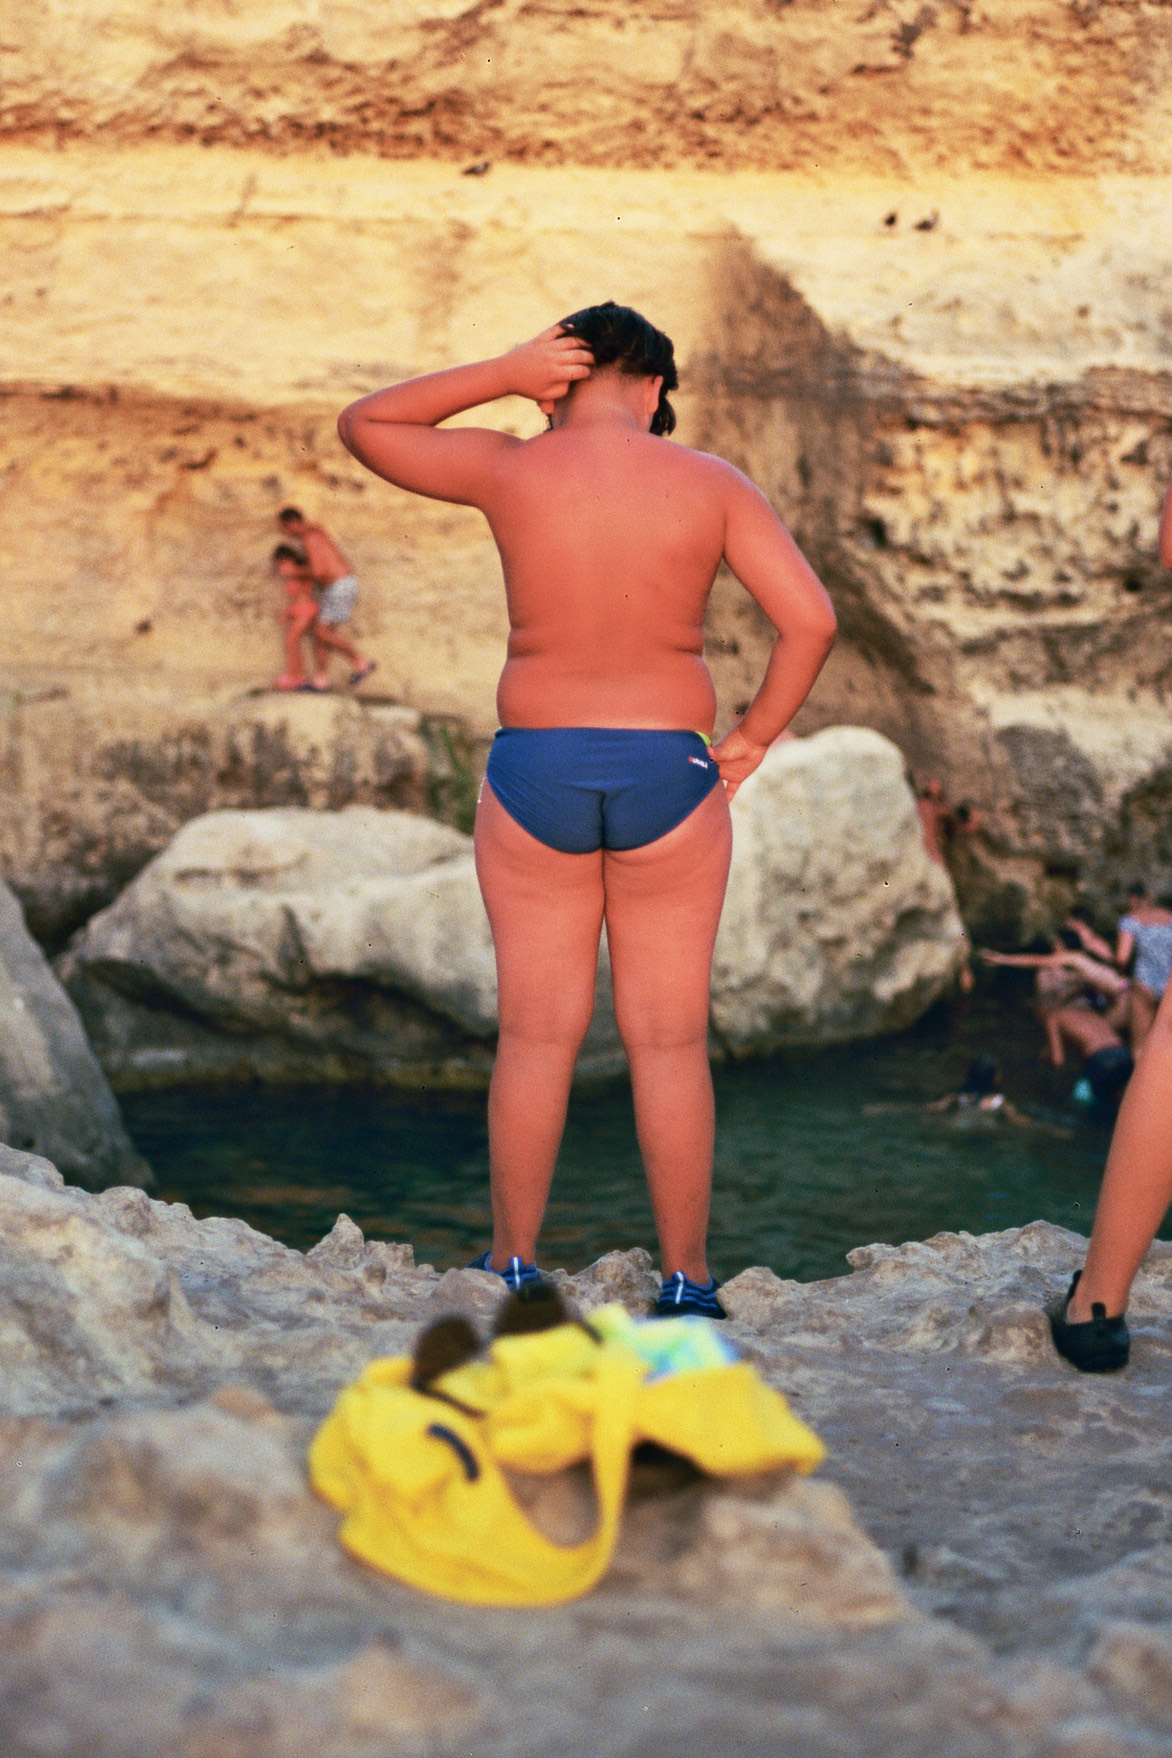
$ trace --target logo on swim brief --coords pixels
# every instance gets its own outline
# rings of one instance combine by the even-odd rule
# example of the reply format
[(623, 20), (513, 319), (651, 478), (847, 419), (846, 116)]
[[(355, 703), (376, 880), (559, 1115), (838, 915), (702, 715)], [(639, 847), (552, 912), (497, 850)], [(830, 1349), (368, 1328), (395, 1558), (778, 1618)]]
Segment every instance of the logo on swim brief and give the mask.
[(687, 760), (691, 763), (695, 765), (706, 769), (711, 766), (709, 759), (704, 758), (694, 755), (689, 755)]

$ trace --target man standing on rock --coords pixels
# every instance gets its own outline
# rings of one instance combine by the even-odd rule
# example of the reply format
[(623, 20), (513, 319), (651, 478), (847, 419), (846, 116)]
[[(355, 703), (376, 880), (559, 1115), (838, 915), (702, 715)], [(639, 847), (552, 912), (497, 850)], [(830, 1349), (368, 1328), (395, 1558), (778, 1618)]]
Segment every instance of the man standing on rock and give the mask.
[(328, 689), (328, 653), (330, 648), (343, 654), (352, 665), (348, 683), (354, 688), (375, 669), (375, 661), (362, 655), (347, 639), (338, 633), (338, 626), (350, 618), (357, 602), (358, 582), (349, 562), (335, 542), (321, 526), (310, 522), (299, 509), (289, 506), (279, 513), (278, 522), (283, 532), (300, 546), (319, 592), (317, 619), (311, 629), (315, 653), (314, 687), (320, 690)]
[[(607, 924), (617, 1022), (630, 1065), (636, 1122), (662, 1254), (663, 1285), (655, 1311), (724, 1317), (705, 1258), (713, 1153), (713, 1089), (707, 1056), (710, 968), (732, 850), (728, 799), (756, 768), (806, 697), (834, 639), (835, 616), (826, 593), (763, 495), (727, 462), (667, 442), (676, 420), (666, 394), (678, 384), (671, 341), (633, 310), (609, 302), (577, 313), (506, 354), (390, 387), (351, 405), (338, 421), (343, 444), (369, 469), (408, 491), (482, 510), (502, 556), (511, 635), (497, 697), (500, 722), (474, 824), (477, 870), (493, 934), (498, 973), (500, 1034), (488, 1106), (494, 1243), (477, 1261), (519, 1290), (539, 1280), (535, 1250), (564, 1123), (574, 1064), (592, 1015), (601, 926)], [(717, 700), (703, 657), (704, 607), (723, 558), (779, 632), (763, 683), (738, 725), (710, 750)], [(509, 395), (530, 397), (547, 418), (547, 430), (527, 440), (483, 427), (441, 428), (449, 417)]]

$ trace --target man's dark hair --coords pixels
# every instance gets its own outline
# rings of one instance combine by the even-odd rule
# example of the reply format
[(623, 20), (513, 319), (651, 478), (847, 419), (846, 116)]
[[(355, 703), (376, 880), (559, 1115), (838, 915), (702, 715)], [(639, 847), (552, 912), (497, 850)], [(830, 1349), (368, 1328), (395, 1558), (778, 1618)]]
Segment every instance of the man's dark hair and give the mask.
[(1149, 894), (1148, 887), (1145, 881), (1141, 879), (1135, 879), (1129, 883), (1127, 890), (1127, 895), (1146, 899)]
[(293, 521), (302, 521), (305, 517), (301, 510), (292, 506), (287, 506), (280, 511), (277, 516), (278, 522), (284, 525)]
[(585, 308), (560, 321), (561, 328), (579, 337), (591, 349), (596, 367), (616, 365), (624, 375), (635, 377), (663, 377), (658, 406), (652, 418), (650, 432), (657, 435), (671, 434), (676, 424), (676, 415), (667, 398), (667, 392), (675, 390), (679, 383), (672, 341), (633, 309), (608, 301), (599, 305)]
[(282, 561), (291, 561), (299, 566), (304, 566), (305, 558), (299, 551), (289, 544), (281, 543), (274, 548), (271, 555), (271, 561), (273, 566)]

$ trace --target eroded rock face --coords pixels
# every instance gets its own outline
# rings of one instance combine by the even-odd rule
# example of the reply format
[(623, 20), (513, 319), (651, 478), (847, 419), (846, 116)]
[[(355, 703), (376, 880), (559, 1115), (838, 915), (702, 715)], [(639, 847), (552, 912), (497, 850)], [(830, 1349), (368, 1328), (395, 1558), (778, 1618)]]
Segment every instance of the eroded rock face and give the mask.
[[(58, 18), (24, 46), (31, 117), (56, 93), (80, 130), (64, 149), (7, 146), (0, 172), (0, 232), (12, 273), (0, 358), (8, 450), (0, 483), (0, 521), (25, 533), (6, 574), (10, 615), (4, 665), (23, 727), (107, 712), (95, 744), (111, 748), (129, 696), (171, 692), (174, 706), (272, 677), (279, 666), (269, 555), (277, 508), (302, 501), (340, 537), (363, 583), (354, 637), (377, 657), (380, 690), (489, 734), (506, 632), (497, 558), (479, 514), (402, 495), (363, 472), (336, 442), (338, 407), (380, 384), (508, 344), (608, 292), (641, 304), (675, 339), (682, 376), (679, 439), (725, 455), (763, 485), (826, 581), (840, 613), (840, 641), (798, 726), (872, 725), (984, 816), (956, 867), (964, 914), (981, 932), (1015, 939), (1059, 918), (1080, 886), (1108, 919), (1132, 873), (1169, 885), (1168, 577), (1155, 563), (1156, 515), (1172, 469), (1169, 374), (1166, 89), (1118, 103), (1099, 53), (1106, 14), (1062, 32), (1064, 74), (1087, 67), (1115, 149), (1134, 125), (1147, 144), (1113, 177), (1069, 152), (1064, 176), (1011, 174), (990, 140), (1024, 115), (1012, 55), (956, 79), (978, 36), (1037, 41), (1042, 14), (967, 23), (959, 38), (925, 16), (837, 19), (819, 5), (710, 21), (685, 10), (654, 30), (702, 46), (709, 105), (727, 115), (711, 169), (587, 169), (585, 136), (536, 107), (542, 139), (576, 166), (500, 163), (485, 140), (466, 160), (328, 154), (242, 145), (234, 124), (207, 146), (142, 146), (132, 115), (149, 86), (172, 117), (177, 71), (134, 6), (74, 56), (76, 22)], [(81, 803), (70, 770), (78, 739), (0, 739), (11, 792), (0, 796), (0, 860), (30, 909), (66, 844), (80, 895), (104, 902), (132, 868), (101, 826), (114, 789), (83, 767)], [(769, 56), (784, 44), (787, 82), (810, 50), (807, 25), (846, 58), (845, 84), (882, 108), (860, 135), (832, 108), (835, 141), (863, 154), (869, 173), (797, 170), (778, 148), (758, 174), (727, 168), (776, 127), (795, 144), (806, 124), (785, 105), (749, 128), (743, 106)], [(722, 728), (757, 686), (772, 637), (752, 602), (722, 580), (707, 625)], [(568, 16), (522, 9), (507, 27), (588, 92), (593, 115), (608, 80), (591, 32), (623, 56), (615, 20), (592, 7)], [(920, 80), (935, 53), (945, 54), (949, 109), (968, 143), (942, 168), (901, 168), (893, 91)], [(266, 60), (278, 112), (308, 104), (322, 139), (332, 24), (316, 11), (319, 47)], [(466, 45), (446, 70), (464, 94), (467, 126), (489, 128), (471, 42), (502, 27), (495, 10), (401, 27)], [(193, 801), (182, 773), (159, 787), (170, 832), (196, 809), (278, 802), (244, 787)], [(521, 435), (540, 419), (513, 400), (484, 417)], [(670, 123), (643, 123), (649, 161), (685, 115), (676, 91)], [(1111, 55), (1150, 27), (1111, 8)], [(880, 74), (856, 72), (892, 30), (903, 48)], [(722, 76), (747, 30), (759, 47), (726, 90)], [(217, 101), (231, 111), (224, 45), (213, 58)], [(1036, 169), (1053, 142), (1053, 105), (1029, 152)], [(90, 111), (80, 95), (92, 80), (114, 107)], [(987, 79), (1007, 95), (990, 111), (978, 94)], [(921, 145), (947, 139), (938, 110)], [(68, 690), (55, 714), (32, 698)], [(183, 60), (197, 103), (205, 75)]]
[(905, 174), (956, 161), (1060, 171), (1166, 169), (1170, 111), (1159, 81), (1163, 16), (1151, 0), (1106, 23), (1098, 14), (1074, 16), (1053, 0), (955, 19), (906, 3), (844, 19), (828, 0), (801, 0), (781, 12), (764, 0), (708, 8), (693, 0), (645, 17), (608, 0), (554, 10), (522, 0), (487, 9), (458, 0), (413, 0), (384, 15), (288, 0), (255, 0), (246, 17), (215, 12), (165, 15), (132, 3), (120, 13), (116, 30), (98, 0), (74, 6), (52, 0), (14, 47), (0, 125), (14, 139), (261, 143), (285, 153), (325, 140), (335, 152), (371, 151), (396, 157), (491, 158), (607, 166), (721, 163), (731, 168), (882, 169)]
[[(92, 919), (60, 964), (111, 1077), (124, 1084), (246, 1074), (465, 1084), (484, 1081), (497, 1021), (495, 963), (468, 837), (422, 817), (353, 806), (340, 814), (287, 810), (212, 813), (188, 825), (110, 908)], [(966, 947), (947, 873), (928, 859), (897, 750), (864, 729), (836, 729), (776, 748), (736, 799), (733, 870), (713, 968), (714, 1054), (762, 1054), (784, 1043), (825, 1043), (899, 1029), (915, 1020), (946, 985)], [(604, 944), (595, 1014), (578, 1071), (588, 1078), (622, 1069)]]
[(58, 950), (88, 917), (108, 904), (189, 819), (212, 809), (282, 805), (338, 809), (351, 803), (465, 817), (475, 786), (472, 749), (401, 704), (322, 695), (222, 694), (179, 698), (164, 689), (128, 690), (103, 703), (60, 687), (0, 707), (0, 773), (6, 785), (0, 807), (0, 861), (38, 939)]
[[(204, 1220), (125, 1188), (94, 1196), (66, 1186), (46, 1160), (0, 1148), (0, 1322), (6, 1370), (0, 1385), (0, 1731), (5, 1751), (161, 1758), (302, 1758), (308, 1748), (358, 1758), (434, 1749), (594, 1758), (600, 1749), (651, 1758), (668, 1744), (744, 1758), (788, 1750), (821, 1758), (862, 1750), (893, 1758), (918, 1750), (953, 1758), (1136, 1758), (1165, 1750), (1172, 1599), (1166, 1431), (1158, 1412), (1172, 1343), (1172, 1247), (1156, 1247), (1136, 1285), (1134, 1366), (1110, 1381), (1080, 1379), (1045, 1346), (1036, 1302), (1062, 1285), (1086, 1242), (1050, 1226), (860, 1250), (851, 1276), (803, 1286), (751, 1268), (726, 1285), (731, 1334), (830, 1444), (829, 1464), (811, 1480), (718, 1485), (657, 1467), (638, 1467), (612, 1571), (587, 1600), (548, 1612), (494, 1612), (431, 1601), (350, 1560), (335, 1542), (336, 1516), (308, 1492), (304, 1449), (337, 1393), (374, 1355), (403, 1352), (431, 1316), (463, 1305), (484, 1328), (500, 1289), (490, 1276), (416, 1266), (409, 1246), (367, 1240), (346, 1217), (304, 1257), (234, 1221)], [(556, 1279), (585, 1308), (617, 1296), (639, 1313), (657, 1284), (646, 1252), (630, 1252)], [(568, 1539), (590, 1509), (579, 1477), (516, 1482), (532, 1518)]]
[(94, 1187), (149, 1179), (150, 1172), (128, 1137), (105, 1076), (90, 1047), (77, 1012), (25, 926), (20, 907), (9, 888), (0, 881), (0, 1143), (51, 1156), (76, 1181)]

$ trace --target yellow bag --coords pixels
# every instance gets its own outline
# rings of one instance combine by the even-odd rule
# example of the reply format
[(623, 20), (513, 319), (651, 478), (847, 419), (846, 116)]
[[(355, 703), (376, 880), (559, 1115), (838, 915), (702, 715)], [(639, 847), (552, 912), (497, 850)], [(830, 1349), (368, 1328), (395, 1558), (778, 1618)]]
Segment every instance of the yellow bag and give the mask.
[[(586, 1592), (602, 1577), (612, 1556), (622, 1511), (632, 1447), (651, 1440), (716, 1475), (751, 1474), (787, 1466), (808, 1473), (825, 1457), (822, 1444), (748, 1364), (738, 1360), (706, 1320), (690, 1318), (638, 1324), (618, 1305), (591, 1314), (591, 1329), (567, 1322), (536, 1334), (498, 1337), (482, 1356), (439, 1376), (428, 1393), (413, 1389), (410, 1358), (376, 1360), (340, 1397), (309, 1448), (309, 1471), (314, 1490), (345, 1515), (339, 1539), (354, 1555), (419, 1588), (464, 1602), (515, 1606), (559, 1603)], [(534, 1529), (509, 1492), (501, 1467), (539, 1474), (551, 1473), (589, 1458), (600, 1516), (594, 1535), (578, 1546), (556, 1545)]]

